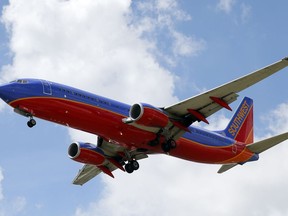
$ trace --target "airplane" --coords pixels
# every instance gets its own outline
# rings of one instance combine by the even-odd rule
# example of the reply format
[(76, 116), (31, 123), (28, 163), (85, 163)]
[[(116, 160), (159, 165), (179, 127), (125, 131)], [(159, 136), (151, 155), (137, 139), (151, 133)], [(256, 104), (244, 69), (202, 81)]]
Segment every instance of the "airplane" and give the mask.
[(84, 164), (74, 179), (73, 184), (82, 185), (101, 173), (114, 177), (112, 172), (117, 169), (131, 173), (139, 169), (139, 160), (146, 158), (152, 154), (164, 154), (195, 162), (222, 165), (217, 173), (222, 173), (238, 165), (242, 165), (248, 162), (259, 160), (259, 154), (288, 139), (288, 132), (260, 141), (254, 142), (253, 117), (253, 100), (245, 96), (225, 129), (217, 131), (210, 131), (192, 124), (196, 122), (203, 122), (209, 124), (208, 117), (222, 109), (232, 110), (229, 105), (237, 99), (239, 92), (249, 87), (288, 66), (288, 56), (281, 60), (247, 75), (195, 96), (166, 107), (158, 107), (145, 103), (126, 104), (78, 89), (46, 80), (34, 79), (19, 79), (0, 86), (0, 98), (13, 108), (15, 112), (28, 118), (27, 125), (31, 128), (36, 125), (35, 117), (97, 135), (97, 144), (82, 142), (73, 142), (68, 149), (68, 156), (73, 160)]

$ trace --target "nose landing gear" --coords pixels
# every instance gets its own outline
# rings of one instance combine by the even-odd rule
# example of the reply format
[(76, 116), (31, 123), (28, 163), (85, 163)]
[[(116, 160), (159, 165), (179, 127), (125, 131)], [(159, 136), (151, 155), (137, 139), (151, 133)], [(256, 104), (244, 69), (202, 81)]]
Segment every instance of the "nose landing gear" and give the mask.
[(27, 122), (27, 126), (30, 128), (34, 127), (36, 124), (36, 120), (31, 117), (30, 116), (30, 120)]

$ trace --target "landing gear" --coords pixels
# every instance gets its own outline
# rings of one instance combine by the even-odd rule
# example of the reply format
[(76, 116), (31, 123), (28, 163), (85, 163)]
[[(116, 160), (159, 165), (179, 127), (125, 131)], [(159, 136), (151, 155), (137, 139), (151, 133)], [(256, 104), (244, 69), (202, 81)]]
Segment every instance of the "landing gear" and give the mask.
[(135, 160), (131, 160), (133, 161), (129, 161), (125, 166), (125, 168), (126, 172), (130, 174), (131, 172), (132, 174), (134, 170), (135, 171), (139, 169), (139, 163)]
[(166, 153), (169, 153), (171, 149), (172, 149), (176, 148), (176, 144), (175, 140), (171, 139), (168, 140), (161, 145), (163, 146), (161, 146), (163, 151)]
[(161, 136), (163, 136), (164, 137), (166, 141), (161, 144), (161, 146), (162, 150), (166, 153), (169, 153), (172, 149), (176, 148), (176, 142), (172, 137), (169, 130), (167, 129), (161, 128), (156, 134), (156, 138), (148, 143), (148, 145), (152, 147), (156, 146), (161, 143)]
[(31, 117), (29, 121), (27, 122), (27, 126), (30, 128), (34, 127), (36, 124), (36, 120)]

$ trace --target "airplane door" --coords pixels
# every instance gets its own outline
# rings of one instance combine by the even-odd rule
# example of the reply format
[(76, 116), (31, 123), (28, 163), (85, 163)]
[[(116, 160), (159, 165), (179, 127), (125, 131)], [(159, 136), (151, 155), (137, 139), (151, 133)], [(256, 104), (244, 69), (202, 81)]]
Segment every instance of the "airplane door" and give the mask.
[(40, 81), (42, 82), (43, 89), (43, 93), (48, 95), (52, 95), (52, 91), (51, 84), (47, 81), (45, 80)]

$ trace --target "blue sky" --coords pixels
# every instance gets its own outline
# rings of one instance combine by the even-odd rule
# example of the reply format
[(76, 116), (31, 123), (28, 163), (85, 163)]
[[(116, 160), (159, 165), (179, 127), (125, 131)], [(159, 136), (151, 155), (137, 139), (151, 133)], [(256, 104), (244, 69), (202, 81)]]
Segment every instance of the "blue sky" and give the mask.
[[(140, 101), (147, 102), (160, 106), (168, 105), (224, 83), (272, 63), (288, 55), (286, 19), (288, 3), (283, 0), (275, 2), (229, 0), (209, 1), (175, 1), (171, 0), (125, 1), (110, 0), (105, 2), (92, 0), (76, 1), (45, 0), (40, 2), (35, 0), (0, 1), (1, 10), (0, 41), (0, 79), (2, 83), (18, 77), (34, 77), (47, 79), (71, 85), (132, 104)], [(14, 113), (10, 107), (1, 102), (0, 121), (1, 134), (0, 169), (0, 216), (21, 215), (73, 215), (77, 216), (100, 215), (198, 215), (287, 215), (288, 174), (287, 143), (276, 147), (262, 156), (259, 162), (235, 168), (224, 175), (217, 175), (218, 166), (197, 164), (165, 156), (154, 156), (140, 162), (141, 169), (131, 176), (116, 170), (114, 179), (101, 175), (82, 187), (73, 186), (71, 182), (81, 165), (69, 159), (67, 155), (67, 149), (72, 140), (96, 142), (96, 137), (79, 132), (48, 122), (37, 120), (37, 126), (31, 129), (26, 126), (27, 119)], [(287, 68), (285, 70), (241, 93), (241, 97), (248, 96), (254, 99), (255, 134), (258, 139), (288, 130), (288, 123)], [(221, 129), (232, 114), (226, 111), (221, 112), (210, 120), (213, 128)], [(238, 105), (237, 101), (232, 105), (233, 109)], [(243, 209), (235, 212), (240, 205)]]

